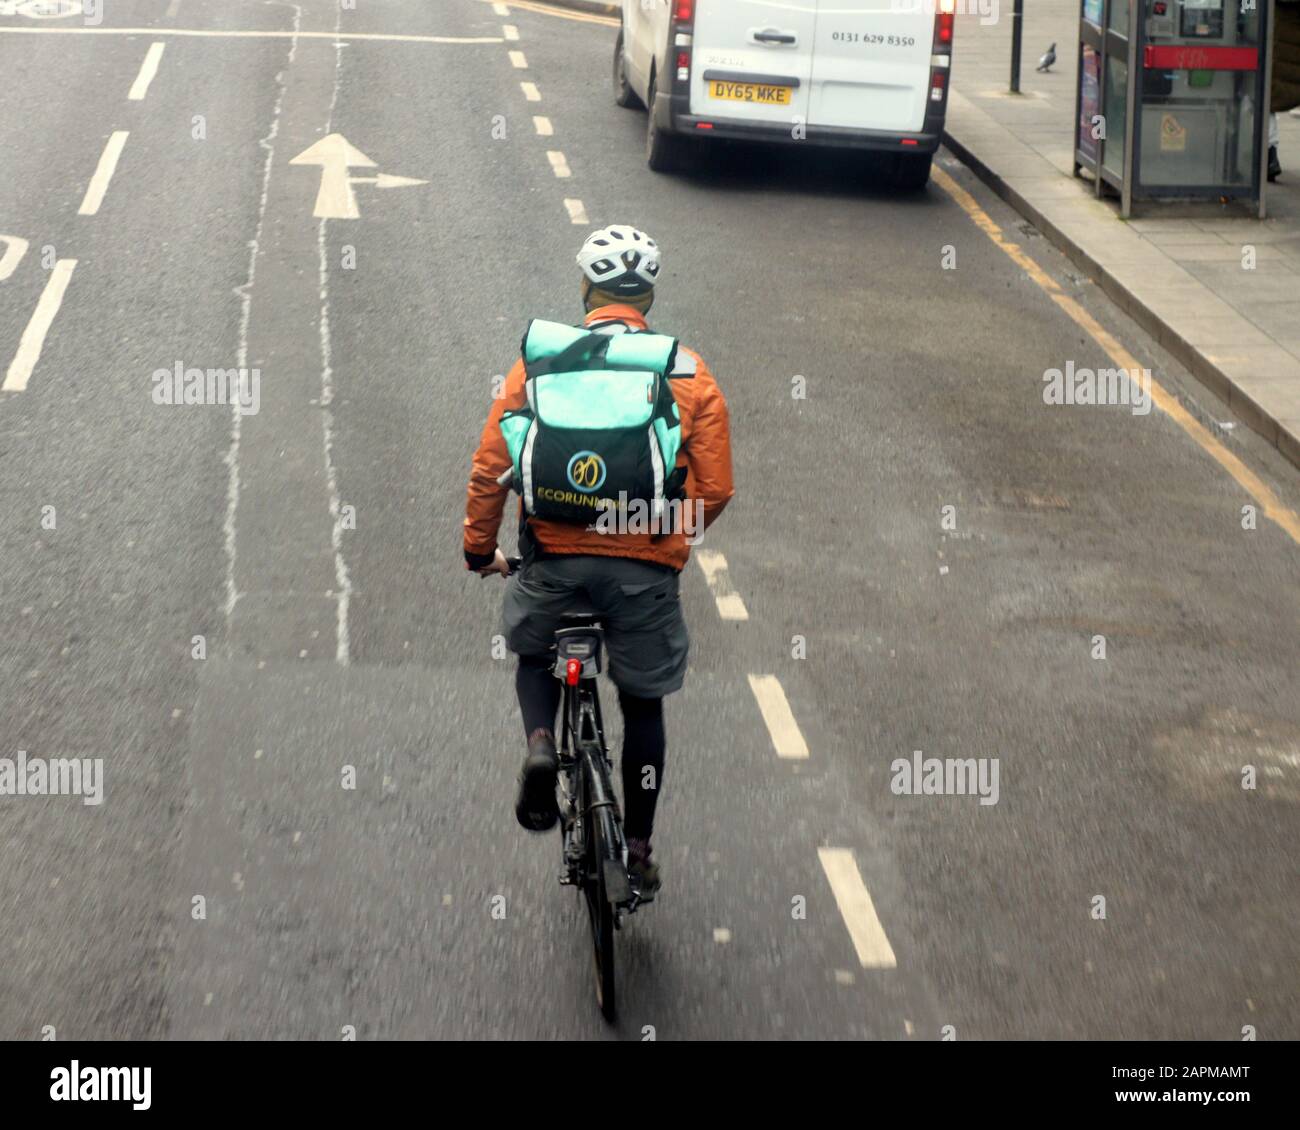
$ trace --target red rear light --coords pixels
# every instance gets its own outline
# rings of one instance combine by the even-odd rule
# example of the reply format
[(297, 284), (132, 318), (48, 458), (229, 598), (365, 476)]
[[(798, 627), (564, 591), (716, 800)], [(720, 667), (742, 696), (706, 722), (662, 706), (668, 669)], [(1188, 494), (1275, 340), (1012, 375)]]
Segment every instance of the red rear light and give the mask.
[(683, 50), (678, 52), (677, 57), (677, 68), (685, 68), (689, 67), (690, 61), (690, 52)]
[(952, 43), (953, 37), (956, 0), (938, 0), (936, 12), (935, 37), (935, 46), (947, 46)]
[(690, 22), (693, 18), (694, 0), (674, 0), (673, 14), (675, 19), (681, 23)]
[(914, 139), (905, 138), (901, 140), (901, 144), (907, 146), (914, 146), (918, 144), (918, 140)]
[(570, 686), (576, 686), (580, 679), (582, 668), (582, 664), (581, 660), (574, 658), (569, 658), (566, 664), (566, 683)]

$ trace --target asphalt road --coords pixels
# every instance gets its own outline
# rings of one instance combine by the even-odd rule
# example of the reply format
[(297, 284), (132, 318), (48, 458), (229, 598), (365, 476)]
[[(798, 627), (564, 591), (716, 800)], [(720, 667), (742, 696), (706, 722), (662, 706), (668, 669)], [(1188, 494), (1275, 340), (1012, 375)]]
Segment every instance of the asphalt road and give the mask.
[[(1212, 452), (1167, 412), (1043, 404), (1045, 369), (1110, 364), (1099, 344), (936, 183), (915, 198), (894, 195), (862, 160), (730, 148), (681, 178), (652, 175), (642, 161), (644, 116), (612, 105), (608, 25), (470, 0), (282, 3), (116, 0), (100, 23), (0, 14), (7, 113), (0, 114), (0, 233), (29, 243), (0, 292), (0, 374), (10, 365), (59, 260), (77, 261), (25, 389), (0, 392), (0, 756), (103, 758), (104, 800), (0, 795), (0, 1038), (125, 1038), (446, 1038), (914, 1038), (1192, 1038), (1300, 1038), (1297, 845), (1300, 774), (1300, 544), (1266, 515), (1244, 530), (1241, 508), (1259, 501), (1225, 466), (1232, 457), (1291, 510), (1300, 509), (1300, 477), (1201, 389), (946, 154), (938, 164), (1056, 282), (1210, 426)], [(619, 936), (622, 1018), (610, 1029), (596, 1012), (579, 902), (556, 884), (558, 843), (522, 833), (510, 810), (521, 745), (509, 661), (492, 655), (500, 586), (465, 574), (459, 554), (465, 476), (496, 376), (509, 367), (528, 317), (580, 318), (573, 254), (590, 226), (633, 221), (662, 242), (666, 263), (653, 323), (702, 351), (730, 400), (738, 496), (701, 548), (721, 554), (748, 619), (725, 619), (697, 562), (683, 576), (694, 649), (687, 689), (669, 702), (669, 758), (656, 842), (666, 891)], [(999, 760), (999, 797), (894, 795), (890, 763), (913, 753)], [(260, 410), (154, 403), (152, 373), (176, 366), (258, 368)], [(355, 184), (357, 218), (315, 218), (322, 167), (289, 162), (332, 133), (375, 162), (351, 175), (413, 177), (420, 185)], [(774, 675), (809, 756), (780, 758), (751, 682)], [(98, 209), (86, 213), (86, 191), (114, 132), (128, 133)], [(826, 861), (846, 859), (868, 895), (837, 897)], [(143, 97), (129, 98), (153, 42), (165, 44)], [(854, 946), (867, 896), (878, 923), (874, 946)]]

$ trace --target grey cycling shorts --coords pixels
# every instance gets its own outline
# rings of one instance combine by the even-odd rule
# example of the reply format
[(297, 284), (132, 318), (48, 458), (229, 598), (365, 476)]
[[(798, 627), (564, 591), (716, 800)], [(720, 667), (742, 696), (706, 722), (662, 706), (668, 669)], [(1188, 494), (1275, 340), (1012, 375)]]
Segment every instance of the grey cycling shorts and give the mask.
[(620, 689), (636, 697), (658, 698), (682, 688), (690, 643), (679, 599), (679, 574), (673, 570), (630, 559), (594, 556), (562, 556), (540, 559), (509, 578), (503, 605), (503, 632), (509, 649), (519, 655), (542, 656), (553, 648), (555, 632), (566, 612), (595, 611), (602, 617), (609, 676)]

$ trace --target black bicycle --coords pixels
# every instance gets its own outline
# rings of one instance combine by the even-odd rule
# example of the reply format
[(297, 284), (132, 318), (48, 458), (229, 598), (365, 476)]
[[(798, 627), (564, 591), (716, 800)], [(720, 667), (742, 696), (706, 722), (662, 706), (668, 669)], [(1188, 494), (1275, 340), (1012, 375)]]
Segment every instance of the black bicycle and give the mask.
[[(597, 1001), (605, 1018), (612, 1021), (616, 1015), (614, 932), (621, 928), (623, 918), (654, 897), (644, 898), (627, 867), (627, 848), (618, 801), (612, 785), (613, 764), (606, 745), (597, 686), (603, 655), (603, 630), (595, 613), (575, 612), (564, 616), (566, 626), (556, 630), (554, 675), (562, 681), (562, 731), (558, 745), (559, 765), (557, 791), (562, 849), (561, 885), (577, 886), (587, 909), (592, 942)], [(519, 568), (518, 558), (509, 560), (511, 573)]]

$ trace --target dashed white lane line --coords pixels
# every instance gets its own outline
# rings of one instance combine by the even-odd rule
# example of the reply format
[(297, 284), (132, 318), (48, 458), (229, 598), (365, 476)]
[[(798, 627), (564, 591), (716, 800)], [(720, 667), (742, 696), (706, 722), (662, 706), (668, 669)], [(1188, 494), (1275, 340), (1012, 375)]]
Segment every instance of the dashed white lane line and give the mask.
[(714, 597), (720, 616), (726, 620), (745, 621), (749, 618), (747, 609), (741, 597), (732, 585), (729, 576), (727, 562), (722, 553), (713, 550), (697, 549), (694, 554), (704, 573), (706, 581)]
[(503, 25), (503, 34), (506, 41), (517, 41), (520, 39), (518, 28), (513, 25)]
[(0, 254), (0, 282), (12, 275), (19, 262), (23, 257), (29, 245), (26, 239), (19, 237), (0, 234), (0, 245), (3, 249), (3, 254)]
[(558, 151), (548, 151), (547, 156), (555, 176), (559, 178), (568, 178), (572, 175), (563, 153)]
[(156, 74), (165, 46), (164, 42), (154, 42), (149, 48), (142, 63), (140, 71), (130, 89), (128, 96), (129, 100), (140, 101), (144, 99), (151, 83)]
[(808, 759), (809, 750), (792, 712), (779, 679), (774, 675), (748, 674), (748, 680), (770, 734), (777, 755), (784, 759)]
[(819, 858), (856, 951), (862, 968), (888, 969), (897, 967), (896, 957), (877, 915), (872, 900), (850, 851), (846, 849), (825, 847), (818, 850)]
[(530, 82), (521, 82), (520, 86), (527, 101), (533, 102), (537, 102), (541, 100), (541, 95), (536, 85)]
[(581, 200), (565, 198), (564, 203), (569, 215), (571, 223), (577, 225), (587, 225), (589, 222), (586, 210)]
[(517, 69), (527, 69), (528, 66), (524, 52), (516, 50), (511, 50), (508, 53), (512, 65)]
[(62, 259), (56, 261), (34, 311), (21, 337), (17, 351), (10, 365), (0, 391), (22, 391), (26, 389), (30, 377), (39, 359), (47, 333), (61, 305), (64, 295), (77, 263), (76, 259)]
[(115, 131), (110, 137), (101, 155), (99, 162), (88, 186), (82, 202), (78, 210), (78, 215), (93, 215), (98, 212), (128, 137), (130, 131)]
[(493, 3), (493, 11), (498, 15), (507, 16), (510, 14), (510, 10), (506, 3)]
[(539, 136), (552, 136), (554, 132), (552, 124), (549, 118), (544, 116), (534, 116), (533, 121), (536, 132)]

